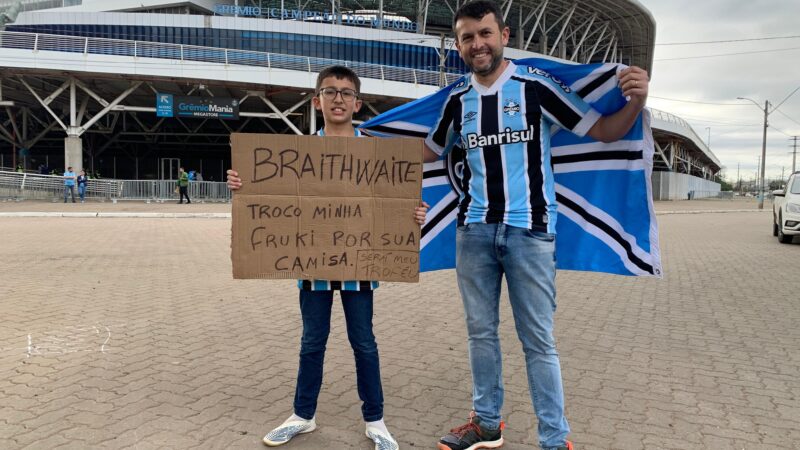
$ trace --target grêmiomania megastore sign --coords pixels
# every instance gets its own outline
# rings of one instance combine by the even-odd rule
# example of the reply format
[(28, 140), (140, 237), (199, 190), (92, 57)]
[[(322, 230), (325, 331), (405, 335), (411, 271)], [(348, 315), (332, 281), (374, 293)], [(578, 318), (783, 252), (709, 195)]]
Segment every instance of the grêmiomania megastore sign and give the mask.
[(178, 96), (171, 94), (158, 93), (156, 96), (156, 109), (157, 117), (200, 118), (214, 118), (226, 120), (238, 120), (239, 116), (239, 103), (237, 99), (216, 97), (212, 98), (195, 96)]
[(364, 15), (344, 13), (336, 14), (320, 11), (273, 8), (266, 8), (251, 6), (238, 6), (217, 4), (214, 9), (215, 13), (221, 15), (231, 15), (251, 17), (263, 17), (274, 19), (305, 21), (313, 21), (354, 26), (358, 26), (417, 32), (417, 23), (412, 21), (391, 19), (384, 18), (382, 22), (375, 14)]

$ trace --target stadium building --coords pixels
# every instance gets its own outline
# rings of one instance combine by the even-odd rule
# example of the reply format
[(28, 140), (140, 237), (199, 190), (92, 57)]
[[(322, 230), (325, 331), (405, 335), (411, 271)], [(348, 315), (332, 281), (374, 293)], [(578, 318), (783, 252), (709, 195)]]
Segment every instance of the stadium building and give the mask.
[[(68, 165), (114, 179), (174, 179), (178, 165), (203, 173), (203, 179), (221, 181), (230, 163), (229, 135), (233, 132), (310, 134), (322, 124), (311, 104), (317, 72), (327, 65), (340, 64), (353, 68), (361, 77), (364, 106), (356, 118), (360, 122), (401, 104), (426, 95), (455, 80), (467, 70), (454, 47), (450, 23), (460, 0), (184, 0), (0, 0), (0, 167), (35, 172), (53, 170), (59, 172)], [(543, 57), (576, 63), (615, 62), (641, 66), (652, 73), (656, 26), (653, 16), (635, 0), (507, 0), (500, 3), (512, 36), (505, 54), (508, 58)], [(656, 198), (685, 198), (688, 191), (719, 191), (715, 178), (722, 168), (718, 160), (686, 122), (668, 113), (652, 111), (655, 140), (654, 191)]]

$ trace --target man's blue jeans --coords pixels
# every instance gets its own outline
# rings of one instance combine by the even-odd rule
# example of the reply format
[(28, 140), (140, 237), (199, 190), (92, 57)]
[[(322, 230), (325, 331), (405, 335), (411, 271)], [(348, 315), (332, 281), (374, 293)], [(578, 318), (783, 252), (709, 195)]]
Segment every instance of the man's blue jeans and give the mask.
[(539, 443), (544, 448), (564, 446), (570, 430), (564, 414), (563, 391), (559, 359), (552, 332), (555, 308), (555, 236), (549, 233), (497, 224), (472, 223), (457, 228), (457, 278), (463, 301), (468, 335), (469, 354), (473, 380), (473, 408), (484, 426), (497, 429), (500, 421), (504, 394), (500, 342), (498, 337), (499, 315), (499, 302), (502, 278), (505, 273), (516, 328), (525, 356), (530, 395), (539, 422), (538, 429)]
[(68, 202), (67, 201), (68, 195), (70, 193), (72, 202), (75, 203), (75, 189), (74, 185), (65, 185), (64, 188), (64, 203)]
[[(312, 291), (300, 290), (300, 305), (303, 323), (303, 333), (301, 342), (300, 359), (294, 403), (295, 414), (309, 421), (315, 415), (318, 396), (322, 385), (324, 356), (330, 329), (331, 310), (333, 299), (333, 291)], [(345, 316), (348, 339), (354, 352), (358, 395), (362, 402), (362, 414), (365, 421), (369, 422), (383, 419), (383, 397), (380, 374), (379, 356), (372, 325), (373, 309), (373, 291), (340, 291)]]

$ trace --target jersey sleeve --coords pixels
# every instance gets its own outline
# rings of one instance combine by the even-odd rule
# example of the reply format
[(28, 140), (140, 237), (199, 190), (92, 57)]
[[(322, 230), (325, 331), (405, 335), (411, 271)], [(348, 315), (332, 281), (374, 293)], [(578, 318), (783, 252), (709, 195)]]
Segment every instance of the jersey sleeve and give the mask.
[(454, 121), (457, 116), (456, 110), (460, 108), (460, 102), (457, 97), (449, 96), (442, 109), (440, 116), (435, 124), (430, 130), (425, 140), (428, 147), (435, 153), (441, 156), (446, 153), (454, 140), (457, 134), (454, 128)]
[(594, 109), (575, 92), (559, 81), (549, 76), (539, 78), (537, 88), (541, 112), (546, 118), (555, 124), (581, 137), (585, 136), (602, 115)]

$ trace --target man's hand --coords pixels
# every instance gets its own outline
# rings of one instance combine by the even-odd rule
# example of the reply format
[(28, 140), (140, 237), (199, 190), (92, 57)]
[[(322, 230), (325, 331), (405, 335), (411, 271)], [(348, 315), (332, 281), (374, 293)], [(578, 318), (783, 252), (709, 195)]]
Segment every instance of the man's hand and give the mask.
[(649, 77), (647, 71), (636, 66), (632, 66), (622, 71), (618, 74), (619, 84), (624, 97), (630, 97), (630, 101), (641, 108), (645, 105), (649, 90)]
[(241, 177), (240, 179), (237, 171), (230, 169), (226, 171), (227, 175), (227, 187), (231, 190), (237, 190), (241, 188), (242, 184)]
[(429, 209), (429, 205), (423, 201), (419, 207), (415, 207), (414, 218), (417, 223), (421, 226), (425, 223), (427, 210)]
[(631, 128), (645, 105), (649, 89), (649, 78), (646, 71), (636, 66), (632, 66), (618, 73), (620, 87), (624, 96), (631, 99), (622, 109), (611, 115), (601, 117), (587, 133), (591, 138), (607, 143), (616, 141), (623, 137)]

